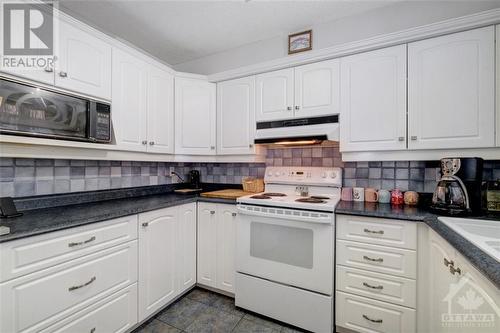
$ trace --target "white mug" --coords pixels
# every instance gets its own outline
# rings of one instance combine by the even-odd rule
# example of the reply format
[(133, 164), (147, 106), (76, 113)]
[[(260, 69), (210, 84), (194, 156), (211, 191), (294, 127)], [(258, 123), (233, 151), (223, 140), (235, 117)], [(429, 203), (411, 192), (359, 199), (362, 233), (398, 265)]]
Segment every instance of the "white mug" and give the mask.
[(363, 202), (365, 198), (364, 195), (364, 188), (360, 187), (354, 187), (353, 190), (353, 201), (356, 201)]

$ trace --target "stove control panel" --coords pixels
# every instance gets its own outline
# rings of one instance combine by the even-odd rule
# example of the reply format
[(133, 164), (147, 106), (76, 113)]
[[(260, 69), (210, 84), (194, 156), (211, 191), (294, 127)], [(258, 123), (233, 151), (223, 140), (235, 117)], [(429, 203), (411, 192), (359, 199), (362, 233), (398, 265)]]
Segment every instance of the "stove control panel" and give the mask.
[(264, 181), (269, 184), (301, 184), (325, 186), (329, 186), (342, 187), (342, 168), (316, 167), (267, 167), (266, 170)]

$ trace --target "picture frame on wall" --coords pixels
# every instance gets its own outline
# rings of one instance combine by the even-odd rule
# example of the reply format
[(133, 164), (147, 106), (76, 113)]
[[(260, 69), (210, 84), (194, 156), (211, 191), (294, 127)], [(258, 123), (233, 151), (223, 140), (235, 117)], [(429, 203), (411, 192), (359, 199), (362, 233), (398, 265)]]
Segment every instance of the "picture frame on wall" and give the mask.
[(312, 50), (312, 30), (308, 30), (288, 35), (288, 55), (306, 51)]

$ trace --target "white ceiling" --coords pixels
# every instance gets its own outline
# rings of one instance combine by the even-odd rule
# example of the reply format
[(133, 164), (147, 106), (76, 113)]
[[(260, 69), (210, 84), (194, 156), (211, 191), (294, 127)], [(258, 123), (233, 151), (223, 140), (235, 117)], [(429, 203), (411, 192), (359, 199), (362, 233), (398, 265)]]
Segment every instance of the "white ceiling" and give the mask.
[(104, 0), (98, 1), (66, 0), (60, 2), (60, 8), (74, 16), (107, 33), (127, 41), (168, 63), (174, 65), (248, 44), (302, 30), (316, 24), (349, 16), (393, 3), (395, 1), (246, 1), (242, 0), (232, 1), (186, 1)]

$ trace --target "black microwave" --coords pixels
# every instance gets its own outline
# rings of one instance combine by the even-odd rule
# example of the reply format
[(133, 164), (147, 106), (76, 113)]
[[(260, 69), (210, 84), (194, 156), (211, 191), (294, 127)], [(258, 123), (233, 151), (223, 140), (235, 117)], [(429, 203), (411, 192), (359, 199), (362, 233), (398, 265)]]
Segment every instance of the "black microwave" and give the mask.
[(107, 143), (111, 142), (111, 105), (91, 99), (54, 91), (46, 88), (15, 81), (10, 79), (0, 78), (0, 133), (17, 135), (81, 141)]

